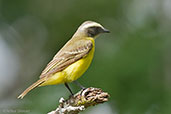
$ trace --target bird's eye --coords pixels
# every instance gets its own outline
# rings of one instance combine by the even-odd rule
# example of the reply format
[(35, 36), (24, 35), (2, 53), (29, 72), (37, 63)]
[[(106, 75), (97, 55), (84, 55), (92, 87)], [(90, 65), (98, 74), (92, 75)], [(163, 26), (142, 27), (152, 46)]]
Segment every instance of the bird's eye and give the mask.
[(93, 37), (99, 34), (100, 27), (89, 27), (87, 33), (88, 31), (88, 36), (91, 37)]

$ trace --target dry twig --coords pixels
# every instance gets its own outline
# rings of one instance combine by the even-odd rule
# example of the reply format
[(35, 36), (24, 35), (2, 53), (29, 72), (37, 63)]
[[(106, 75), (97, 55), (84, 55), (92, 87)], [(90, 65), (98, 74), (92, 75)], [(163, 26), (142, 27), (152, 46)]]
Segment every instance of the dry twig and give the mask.
[(80, 91), (73, 96), (72, 96), (67, 100), (62, 99), (64, 98), (60, 98), (59, 103), (60, 103), (57, 109), (48, 113), (49, 114), (77, 114), (81, 111), (85, 110), (87, 107), (96, 105), (100, 103), (102, 103), (108, 101), (109, 94), (105, 92), (104, 92), (99, 88), (95, 88), (91, 87)]

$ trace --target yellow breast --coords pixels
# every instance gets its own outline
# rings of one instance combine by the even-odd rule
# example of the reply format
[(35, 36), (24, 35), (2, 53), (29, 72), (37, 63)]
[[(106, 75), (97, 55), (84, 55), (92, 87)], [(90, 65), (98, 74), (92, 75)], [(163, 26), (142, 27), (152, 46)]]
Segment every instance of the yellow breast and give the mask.
[(92, 41), (93, 45), (93, 46), (91, 50), (87, 56), (79, 60), (66, 68), (63, 72), (67, 73), (66, 74), (66, 82), (71, 82), (78, 79), (82, 74), (83, 76), (83, 74), (88, 68), (92, 61), (94, 54), (94, 49), (95, 51), (94, 46), (94, 39), (92, 38), (88, 38)]
[(67, 82), (71, 82), (79, 78), (88, 68), (93, 58), (94, 54), (94, 39), (92, 38), (87, 38), (92, 41), (93, 46), (91, 50), (88, 54), (88, 55), (74, 63), (67, 67), (67, 68), (60, 72), (55, 73), (54, 75), (49, 78), (42, 84), (41, 85), (41, 86), (50, 85), (65, 83)]

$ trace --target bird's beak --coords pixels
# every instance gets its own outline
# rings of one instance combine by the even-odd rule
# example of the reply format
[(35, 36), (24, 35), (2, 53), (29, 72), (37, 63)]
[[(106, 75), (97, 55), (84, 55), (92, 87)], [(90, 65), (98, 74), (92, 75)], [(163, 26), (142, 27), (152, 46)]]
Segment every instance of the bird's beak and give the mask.
[(103, 29), (103, 33), (110, 33), (110, 31), (108, 29), (104, 28)]

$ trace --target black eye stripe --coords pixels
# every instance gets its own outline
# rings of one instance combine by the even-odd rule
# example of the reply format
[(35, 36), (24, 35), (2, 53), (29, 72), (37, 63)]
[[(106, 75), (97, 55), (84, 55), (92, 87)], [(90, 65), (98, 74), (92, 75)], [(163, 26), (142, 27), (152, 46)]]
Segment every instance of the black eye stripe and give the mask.
[(89, 37), (93, 37), (97, 35), (101, 32), (102, 28), (97, 26), (91, 26), (93, 27), (89, 27), (87, 30), (88, 35)]

